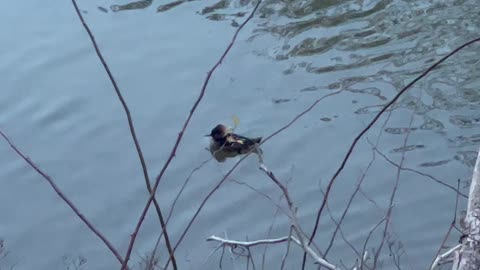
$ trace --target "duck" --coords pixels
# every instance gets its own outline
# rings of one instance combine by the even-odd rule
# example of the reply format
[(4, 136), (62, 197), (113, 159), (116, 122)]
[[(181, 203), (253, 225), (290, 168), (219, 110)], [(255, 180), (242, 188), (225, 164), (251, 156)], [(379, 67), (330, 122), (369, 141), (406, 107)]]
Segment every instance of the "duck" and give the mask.
[(226, 126), (222, 124), (218, 124), (211, 130), (210, 134), (204, 135), (212, 138), (211, 139), (209, 150), (214, 158), (219, 162), (224, 162), (228, 158), (234, 157), (252, 152), (260, 156), (262, 152), (258, 145), (262, 141), (262, 137), (249, 138), (244, 136), (239, 135), (234, 133)]

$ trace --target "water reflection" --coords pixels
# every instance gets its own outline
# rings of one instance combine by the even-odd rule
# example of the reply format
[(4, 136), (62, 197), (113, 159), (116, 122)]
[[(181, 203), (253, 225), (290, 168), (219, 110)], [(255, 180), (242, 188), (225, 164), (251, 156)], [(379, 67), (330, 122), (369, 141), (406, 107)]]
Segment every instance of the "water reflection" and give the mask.
[(121, 5), (112, 5), (111, 4), (110, 9), (114, 12), (129, 10), (143, 9), (147, 8), (152, 4), (153, 0), (143, 0), (139, 1), (136, 1)]

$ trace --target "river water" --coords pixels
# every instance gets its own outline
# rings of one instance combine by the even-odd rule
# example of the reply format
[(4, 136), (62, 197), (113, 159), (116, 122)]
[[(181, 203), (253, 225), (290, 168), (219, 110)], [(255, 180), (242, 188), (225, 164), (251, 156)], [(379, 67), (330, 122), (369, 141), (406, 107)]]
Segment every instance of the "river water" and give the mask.
[[(289, 188), (302, 228), (310, 234), (327, 185), (345, 155), (354, 137), (365, 127), (388, 100), (434, 62), (468, 40), (478, 37), (480, 26), (480, 7), (476, 0), (450, 1), (323, 0), (287, 1), (265, 0), (251, 21), (243, 29), (228, 56), (212, 76), (208, 88), (158, 189), (157, 199), (166, 214), (187, 177), (189, 181), (178, 200), (168, 224), (169, 237), (175, 244), (202, 200), (239, 158), (220, 163), (210, 159), (205, 136), (218, 123), (233, 125), (232, 116), (241, 120), (235, 131), (252, 136), (266, 136), (282, 127), (316, 100), (335, 91), (287, 129), (262, 145), (265, 163)], [(0, 45), (0, 127), (22, 151), (54, 179), (58, 186), (113, 244), (123, 256), (148, 194), (124, 113), (115, 92), (70, 1), (8, 1), (0, 11), (2, 38)], [(387, 228), (381, 223), (366, 243), (372, 264), (383, 237), (385, 242), (379, 255), (377, 269), (427, 269), (444, 239), (455, 212), (461, 216), (467, 201), (460, 196), (455, 210), (456, 194), (447, 184), (466, 194), (480, 139), (480, 90), (478, 44), (471, 45), (448, 60), (412, 87), (388, 110), (360, 141), (329, 194), (328, 211), (323, 212), (314, 243), (324, 252), (336, 227), (331, 217), (338, 221), (360, 180), (361, 184), (326, 259), (339, 266), (353, 266), (372, 228), (392, 209)], [(93, 32), (130, 109), (151, 177), (157, 175), (166, 159), (209, 70), (222, 54), (234, 32), (255, 6), (255, 1), (144, 1), (78, 1), (82, 13)], [(77, 269), (120, 269), (119, 263), (98, 238), (80, 221), (50, 186), (2, 140), (0, 144), (0, 236), (8, 253), (0, 265), (17, 269)], [(290, 220), (276, 209), (281, 192), (258, 168), (258, 161), (252, 156), (245, 159), (205, 205), (176, 252), (179, 269), (218, 269), (222, 252), (215, 243), (205, 241), (211, 234), (238, 240), (282, 237), (289, 234)], [(141, 270), (142, 259), (153, 250), (160, 228), (154, 209), (150, 210), (136, 242), (130, 265)], [(284, 243), (269, 247), (262, 264), (263, 247), (252, 248), (255, 269), (279, 269), (286, 247)], [(247, 260), (226, 250), (222, 262), (223, 269), (245, 269)], [(285, 269), (301, 269), (302, 252), (292, 245)], [(163, 240), (156, 254), (164, 265), (167, 254)], [(445, 244), (449, 247), (458, 241), (459, 233), (453, 230)], [(309, 258), (305, 269), (318, 269)], [(190, 177), (192, 169), (202, 166)]]

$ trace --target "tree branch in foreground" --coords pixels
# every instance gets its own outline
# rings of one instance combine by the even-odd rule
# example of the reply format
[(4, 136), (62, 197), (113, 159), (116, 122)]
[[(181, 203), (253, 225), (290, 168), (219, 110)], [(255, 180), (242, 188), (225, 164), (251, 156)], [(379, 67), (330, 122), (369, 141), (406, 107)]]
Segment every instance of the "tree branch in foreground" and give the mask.
[[(240, 246), (248, 249), (248, 248), (259, 245), (272, 244), (276, 244), (284, 242), (291, 241), (303, 249), (319, 264), (329, 269), (334, 270), (337, 268), (320, 257), (312, 248), (302, 244), (303, 242), (293, 236), (287, 236), (279, 238), (271, 239), (262, 239), (254, 241), (242, 241), (232, 240), (226, 239), (213, 235), (206, 239), (209, 241), (214, 241), (219, 242), (223, 245), (232, 247), (233, 248)], [(306, 251), (304, 248), (307, 247)]]
[[(128, 122), (130, 133), (132, 137), (141, 165), (147, 189), (149, 194), (153, 194), (151, 184), (149, 179), (147, 166), (141, 148), (140, 144), (137, 138), (133, 122), (128, 105), (124, 99), (122, 94), (111, 72), (109, 67), (104, 58), (99, 48), (94, 36), (89, 27), (86, 23), (77, 5), (76, 0), (72, 0), (72, 3), (79, 18), (90, 39), (98, 57), (102, 64), (109, 78), (111, 83), (124, 110)], [(162, 228), (162, 232), (165, 236), (165, 240), (167, 249), (172, 258), (172, 264), (174, 269), (176, 270), (177, 266), (167, 231), (166, 224), (161, 211), (159, 204), (154, 197), (153, 200), (160, 223)]]
[(42, 170), (29, 158), (19, 150), (2, 130), (0, 128), (0, 134), (15, 152), (22, 158), (39, 174), (45, 179), (59, 196), (74, 212), (85, 224), (108, 248), (114, 255), (122, 265), (124, 261), (120, 254), (105, 236), (86, 218), (74, 204), (60, 189), (56, 184), (53, 179)]

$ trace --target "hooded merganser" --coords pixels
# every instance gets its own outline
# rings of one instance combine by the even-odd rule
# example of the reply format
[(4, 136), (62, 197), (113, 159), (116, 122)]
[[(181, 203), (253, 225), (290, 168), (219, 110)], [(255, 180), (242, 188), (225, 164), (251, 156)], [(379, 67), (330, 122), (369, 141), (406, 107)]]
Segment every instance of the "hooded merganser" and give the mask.
[(228, 158), (238, 156), (236, 155), (246, 154), (250, 152), (256, 153), (261, 156), (262, 152), (258, 145), (261, 141), (262, 137), (254, 138), (249, 138), (233, 133), (224, 125), (219, 124), (214, 128), (213, 128), (210, 134), (206, 135), (211, 137), (211, 141), (209, 149), (213, 157), (219, 162), (224, 162)]

